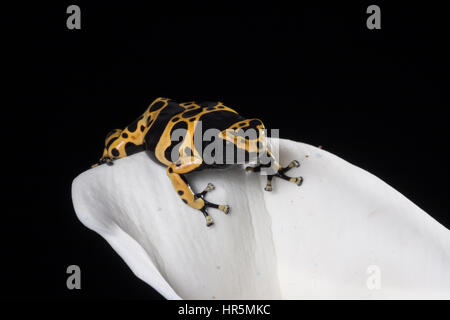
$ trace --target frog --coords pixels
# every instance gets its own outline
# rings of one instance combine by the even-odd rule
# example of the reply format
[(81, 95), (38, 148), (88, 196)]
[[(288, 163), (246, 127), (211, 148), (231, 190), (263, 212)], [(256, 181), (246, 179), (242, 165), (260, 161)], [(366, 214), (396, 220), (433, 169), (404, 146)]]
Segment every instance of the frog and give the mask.
[[(257, 118), (248, 118), (241, 115), (235, 110), (220, 102), (203, 102), (193, 101), (180, 103), (168, 98), (159, 97), (150, 104), (143, 114), (125, 128), (112, 130), (106, 136), (102, 157), (91, 167), (95, 167), (105, 164), (111, 166), (117, 160), (139, 152), (147, 152), (152, 160), (163, 166), (179, 198), (186, 204), (192, 208), (201, 211), (208, 227), (215, 224), (207, 209), (214, 208), (226, 214), (230, 214), (230, 206), (214, 203), (205, 199), (206, 194), (216, 188), (212, 183), (208, 183), (202, 192), (195, 193), (188, 181), (186, 175), (200, 170), (225, 167), (235, 164), (239, 164), (234, 155), (240, 151), (245, 155), (246, 172), (259, 172), (269, 168), (273, 170), (267, 177), (265, 191), (272, 191), (272, 179), (276, 177), (294, 183), (299, 186), (303, 184), (303, 177), (292, 177), (285, 175), (289, 170), (300, 166), (299, 161), (293, 160), (285, 167), (281, 166), (272, 152), (267, 141), (266, 130), (262, 121)], [(211, 153), (207, 162), (201, 149), (207, 146), (208, 140), (196, 138), (200, 130), (210, 130), (214, 129), (214, 140), (219, 143), (225, 145), (224, 152), (217, 154)], [(249, 129), (255, 131), (256, 135), (246, 137), (243, 133)], [(181, 132), (180, 139), (174, 139), (174, 132)], [(232, 161), (227, 161), (229, 150), (233, 153)], [(261, 161), (264, 155), (265, 161)]]

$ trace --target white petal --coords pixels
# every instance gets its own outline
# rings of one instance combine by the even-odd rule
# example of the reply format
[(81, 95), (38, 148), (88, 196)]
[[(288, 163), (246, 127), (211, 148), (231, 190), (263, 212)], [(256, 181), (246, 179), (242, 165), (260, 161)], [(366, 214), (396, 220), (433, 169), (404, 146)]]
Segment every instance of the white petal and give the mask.
[(210, 181), (217, 187), (205, 197), (212, 202), (231, 205), (231, 215), (224, 215), (221, 211), (209, 209), (216, 225), (207, 228), (202, 214), (184, 204), (173, 189), (164, 169), (141, 153), (116, 161), (112, 167), (104, 165), (84, 172), (74, 180), (72, 188), (73, 203), (78, 217), (86, 226), (102, 235), (138, 276), (168, 299), (369, 299), (450, 298), (450, 231), (444, 227), (394, 189), (373, 175), (325, 151), (306, 144), (280, 139), (281, 164), (286, 165), (293, 159), (299, 160), (302, 167), (289, 170), (288, 176), (304, 176), (305, 182), (300, 186), (274, 178), (272, 192), (264, 192), (265, 177), (254, 173), (246, 173), (239, 167), (223, 170), (207, 170), (192, 174), (188, 178), (194, 189), (200, 192)]

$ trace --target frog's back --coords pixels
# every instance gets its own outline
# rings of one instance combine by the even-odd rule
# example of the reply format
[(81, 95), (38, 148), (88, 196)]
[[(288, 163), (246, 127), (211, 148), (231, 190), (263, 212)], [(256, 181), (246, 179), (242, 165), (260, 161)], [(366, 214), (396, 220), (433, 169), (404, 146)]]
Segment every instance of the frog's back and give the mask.
[(185, 111), (184, 107), (172, 100), (168, 100), (166, 105), (161, 105), (161, 109), (149, 110), (151, 112), (159, 111), (158, 115), (154, 120), (147, 132), (145, 138), (146, 148), (150, 151), (154, 152), (157, 145), (160, 139), (167, 127), (170, 121), (177, 115)]
[[(156, 147), (162, 138), (166, 136), (171, 136), (174, 130), (182, 128), (189, 130), (196, 129), (201, 129), (203, 132), (208, 129), (214, 128), (219, 130), (223, 130), (227, 128), (233, 123), (243, 118), (235, 111), (219, 102), (191, 102), (177, 103), (169, 99), (166, 106), (162, 108), (146, 134), (145, 142), (149, 151), (155, 151)], [(201, 120), (201, 126), (199, 124)]]
[[(174, 162), (171, 156), (173, 148), (180, 144), (180, 138), (185, 138), (188, 134), (191, 139), (196, 139), (195, 143), (196, 147), (210, 141), (203, 141), (204, 133), (211, 128), (216, 130), (211, 132), (221, 132), (236, 123), (245, 119), (235, 111), (219, 102), (185, 102), (179, 104), (170, 100), (167, 105), (160, 110), (158, 116), (150, 128), (145, 137), (146, 149), (150, 151), (161, 164), (168, 165)], [(199, 139), (203, 140), (197, 141)]]
[(175, 120), (176, 122), (181, 121), (194, 123), (196, 130), (200, 130), (216, 129), (221, 131), (227, 129), (233, 124), (244, 119), (244, 118), (233, 109), (220, 102), (187, 102), (179, 104), (187, 110), (180, 115), (180, 118)]

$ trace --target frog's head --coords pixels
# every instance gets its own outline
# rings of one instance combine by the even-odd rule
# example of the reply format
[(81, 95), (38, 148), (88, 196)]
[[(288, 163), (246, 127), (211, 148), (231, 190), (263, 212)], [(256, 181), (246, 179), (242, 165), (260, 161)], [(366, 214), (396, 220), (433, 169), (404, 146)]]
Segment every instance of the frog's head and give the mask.
[(102, 157), (101, 157), (97, 163), (91, 166), (92, 168), (102, 164), (106, 163), (109, 165), (113, 165), (112, 160), (117, 157), (113, 154), (112, 150), (114, 149), (113, 146), (113, 142), (117, 140), (120, 136), (122, 132), (122, 130), (118, 129), (114, 129), (107, 134), (105, 140), (105, 146)]

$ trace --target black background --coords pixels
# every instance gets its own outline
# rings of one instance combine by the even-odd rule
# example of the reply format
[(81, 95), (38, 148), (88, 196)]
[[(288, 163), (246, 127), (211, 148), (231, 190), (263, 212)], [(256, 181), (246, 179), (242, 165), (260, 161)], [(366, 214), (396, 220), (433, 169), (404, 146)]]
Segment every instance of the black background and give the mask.
[[(448, 39), (444, 9), (436, 4), (389, 3), (379, 2), (301, 4), (297, 6), (284, 5), (265, 7), (261, 4), (233, 5), (188, 4), (146, 5), (142, 3), (63, 1), (57, 4), (21, 4), (5, 11), (2, 30), (6, 31), (5, 64), (8, 85), (5, 94), (13, 96), (3, 104), (7, 125), (3, 131), (4, 184), (7, 188), (2, 236), (2, 296), (20, 298), (162, 298), (134, 275), (101, 237), (84, 227), (76, 218), (70, 196), (72, 180), (100, 157), (105, 135), (110, 129), (124, 127), (142, 113), (154, 98), (161, 96), (181, 101), (198, 100), (220, 100), (244, 114), (261, 118), (268, 128), (279, 128), (281, 137), (317, 145), (376, 175), (398, 190), (445, 226), (450, 227), (448, 196), (449, 162), (448, 56), (444, 46)], [(82, 290), (69, 291), (66, 287), (66, 267), (72, 264), (80, 265), (82, 272)], [(366, 9), (371, 3), (381, 6), (382, 30), (366, 29)], [(66, 9), (69, 4), (79, 4), (82, 14), (82, 30), (68, 30)]]

